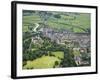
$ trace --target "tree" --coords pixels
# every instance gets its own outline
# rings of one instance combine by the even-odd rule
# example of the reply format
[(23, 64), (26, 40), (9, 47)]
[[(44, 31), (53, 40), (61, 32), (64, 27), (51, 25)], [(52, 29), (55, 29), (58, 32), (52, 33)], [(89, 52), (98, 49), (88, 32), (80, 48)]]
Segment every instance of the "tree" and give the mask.
[(54, 17), (58, 19), (61, 18), (60, 14), (55, 14)]
[(70, 49), (66, 49), (64, 52), (64, 58), (61, 63), (61, 66), (64, 67), (72, 67), (77, 66), (71, 53), (69, 50)]
[(54, 63), (53, 68), (54, 68), (59, 65), (59, 62), (57, 61), (55, 61), (55, 65)]
[(55, 61), (55, 66), (59, 65), (59, 62), (57, 61)]
[(91, 29), (89, 28), (87, 28), (87, 32), (90, 33), (91, 33)]

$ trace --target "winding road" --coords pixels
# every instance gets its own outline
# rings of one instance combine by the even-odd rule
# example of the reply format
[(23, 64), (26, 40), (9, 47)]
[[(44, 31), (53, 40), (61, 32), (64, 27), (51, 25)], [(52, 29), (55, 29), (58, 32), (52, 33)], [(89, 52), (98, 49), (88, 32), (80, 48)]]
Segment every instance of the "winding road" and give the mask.
[[(34, 27), (32, 31), (37, 32), (38, 32), (37, 27), (38, 29), (39, 25), (38, 23), (35, 23), (35, 29)], [(30, 38), (26, 39), (25, 38), (24, 42), (28, 41)]]
[(39, 25), (40, 24), (36, 23), (35, 24), (36, 27), (32, 30), (35, 32), (37, 32), (37, 27), (38, 29)]

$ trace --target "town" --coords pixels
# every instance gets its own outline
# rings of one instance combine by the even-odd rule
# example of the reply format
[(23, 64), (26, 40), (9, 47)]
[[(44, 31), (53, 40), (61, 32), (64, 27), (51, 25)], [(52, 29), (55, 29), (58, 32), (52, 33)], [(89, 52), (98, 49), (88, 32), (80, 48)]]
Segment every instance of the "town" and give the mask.
[[(67, 45), (67, 48), (73, 48), (73, 51), (77, 50), (75, 51), (80, 51), (80, 53), (84, 53), (84, 54), (76, 55), (74, 55), (74, 57), (76, 61), (77, 65), (84, 64), (90, 64), (88, 62), (84, 61), (81, 60), (80, 57), (86, 53), (88, 54), (86, 54), (88, 58), (88, 55), (90, 58), (90, 52), (89, 54), (90, 46), (90, 33), (85, 33), (87, 32), (83, 33), (74, 33), (70, 31), (66, 30), (60, 32), (51, 28), (45, 27), (46, 28), (41, 28), (37, 31), (39, 31), (39, 33), (43, 34), (43, 36), (50, 38), (51, 41), (54, 41), (58, 44), (63, 45)], [(36, 44), (41, 42), (42, 44), (43, 40), (38, 36), (34, 36), (36, 37), (32, 37), (32, 40), (35, 45), (36, 42)], [(77, 58), (79, 59), (76, 59)], [(78, 62), (80, 63), (77, 63)]]

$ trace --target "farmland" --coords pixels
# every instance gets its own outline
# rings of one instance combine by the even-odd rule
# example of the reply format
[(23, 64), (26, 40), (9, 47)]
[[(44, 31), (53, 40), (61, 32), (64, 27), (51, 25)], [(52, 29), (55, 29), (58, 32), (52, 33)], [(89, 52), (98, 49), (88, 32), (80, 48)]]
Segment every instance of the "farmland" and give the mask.
[[(45, 24), (53, 28), (60, 29), (67, 29), (71, 30), (73, 27), (73, 31), (76, 32), (85, 32), (83, 31), (87, 29), (90, 28), (91, 24), (90, 26), (90, 14), (86, 13), (76, 13), (78, 14), (72, 13), (63, 13), (59, 12), (60, 17), (60, 19), (58, 15), (58, 17), (54, 16), (58, 13), (56, 12), (52, 12), (52, 16), (50, 15), (51, 16), (48, 15), (47, 19), (48, 18), (45, 22), (47, 23)], [(38, 14), (34, 13), (30, 14), (32, 15), (23, 16), (23, 28), (24, 30), (22, 31), (29, 30), (26, 28), (28, 27), (24, 25), (29, 25), (33, 24), (34, 26), (32, 27), (35, 27), (34, 23), (43, 23), (43, 19), (42, 21), (41, 18)]]

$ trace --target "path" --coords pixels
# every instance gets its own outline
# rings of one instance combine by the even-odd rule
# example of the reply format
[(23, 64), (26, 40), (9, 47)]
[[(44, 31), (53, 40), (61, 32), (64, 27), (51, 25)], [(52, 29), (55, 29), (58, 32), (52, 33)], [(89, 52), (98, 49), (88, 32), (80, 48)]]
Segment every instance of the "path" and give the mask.
[(35, 32), (37, 32), (37, 27), (38, 29), (39, 25), (40, 24), (36, 23), (35, 24), (36, 27), (32, 30)]

